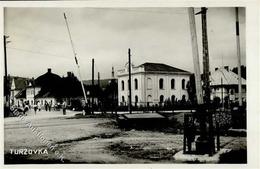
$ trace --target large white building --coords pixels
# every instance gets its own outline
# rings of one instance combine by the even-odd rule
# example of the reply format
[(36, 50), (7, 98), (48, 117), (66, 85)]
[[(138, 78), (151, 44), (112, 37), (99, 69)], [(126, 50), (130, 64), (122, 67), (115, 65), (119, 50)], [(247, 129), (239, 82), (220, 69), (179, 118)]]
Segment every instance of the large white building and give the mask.
[[(162, 103), (166, 100), (174, 101), (183, 99), (188, 100), (188, 93), (186, 87), (188, 81), (191, 73), (168, 65), (159, 63), (145, 63), (135, 67), (132, 64), (131, 73), (132, 77), (131, 78), (132, 104), (135, 105), (148, 105), (146, 104), (152, 105)], [(118, 80), (118, 99), (119, 105), (127, 105), (129, 101), (129, 93), (128, 82), (129, 78), (128, 71), (128, 64), (124, 69), (118, 70), (117, 74)]]

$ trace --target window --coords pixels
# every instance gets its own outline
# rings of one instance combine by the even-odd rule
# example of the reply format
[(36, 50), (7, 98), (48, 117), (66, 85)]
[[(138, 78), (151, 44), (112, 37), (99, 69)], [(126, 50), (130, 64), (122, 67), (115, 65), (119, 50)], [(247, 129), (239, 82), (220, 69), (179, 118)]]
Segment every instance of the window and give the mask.
[(172, 95), (171, 98), (171, 102), (174, 103), (175, 101), (175, 95)]
[(185, 89), (185, 79), (182, 79), (182, 89)]
[(234, 95), (234, 91), (235, 90), (231, 89), (231, 95)]
[(152, 97), (153, 96), (149, 95), (147, 97), (147, 102), (152, 102)]
[(135, 86), (135, 90), (139, 89), (138, 88), (138, 80), (136, 79), (134, 80)]
[(163, 89), (163, 84), (164, 86), (163, 81), (162, 77), (159, 81), (159, 89)]
[(160, 97), (160, 103), (163, 103), (164, 101), (164, 96), (162, 94)]
[(124, 90), (124, 81), (121, 81), (122, 91)]
[(175, 89), (175, 79), (171, 79), (171, 89)]
[(152, 79), (151, 78), (147, 78), (147, 89), (152, 89)]
[(135, 99), (135, 103), (138, 103), (138, 96), (136, 94)]
[(122, 98), (122, 102), (125, 102), (125, 99), (123, 95)]

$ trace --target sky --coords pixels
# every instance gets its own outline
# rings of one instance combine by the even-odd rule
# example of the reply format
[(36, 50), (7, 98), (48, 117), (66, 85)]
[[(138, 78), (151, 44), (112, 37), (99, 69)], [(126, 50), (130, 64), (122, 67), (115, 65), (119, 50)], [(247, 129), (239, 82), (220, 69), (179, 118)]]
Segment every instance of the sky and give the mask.
[[(187, 71), (194, 72), (193, 65), (189, 20), (187, 8), (85, 8), (5, 8), (4, 13), (4, 31), (5, 35), (9, 36), (7, 47), (7, 56), (8, 74), (23, 77), (35, 78), (47, 72), (47, 68), (51, 68), (52, 72), (65, 77), (68, 71), (72, 71), (76, 76), (78, 74), (67, 30), (63, 16), (63, 12), (66, 13), (72, 37), (80, 67), (80, 70), (83, 80), (91, 79), (91, 59), (95, 58), (95, 78), (97, 78), (97, 72), (100, 72), (101, 79), (111, 78), (112, 65), (117, 70), (122, 69), (127, 62), (128, 56), (128, 48), (131, 48), (132, 58), (132, 62), (136, 66), (146, 62), (151, 62), (164, 63)], [(222, 7), (224, 8), (209, 8), (207, 14), (207, 21), (210, 69), (213, 71), (215, 67), (228, 66), (231, 68), (237, 66), (237, 58), (235, 24), (235, 8)], [(246, 65), (245, 36), (245, 9), (239, 7), (241, 54), (242, 64)], [(199, 49), (201, 68), (202, 73), (202, 55), (201, 16), (196, 14), (196, 27)], [(200, 11), (200, 8), (195, 8), (195, 12)]]

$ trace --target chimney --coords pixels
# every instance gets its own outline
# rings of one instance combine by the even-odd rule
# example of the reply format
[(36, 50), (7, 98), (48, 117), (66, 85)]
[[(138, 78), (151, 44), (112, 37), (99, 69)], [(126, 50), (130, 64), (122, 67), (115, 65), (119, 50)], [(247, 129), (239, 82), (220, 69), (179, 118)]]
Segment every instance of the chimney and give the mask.
[(51, 68), (48, 68), (47, 71), (49, 73), (51, 73)]
[(216, 72), (218, 69), (218, 67), (216, 67), (215, 70)]
[(224, 66), (224, 70), (225, 68), (228, 72), (229, 70), (229, 66)]
[(71, 72), (67, 72), (67, 77), (72, 77), (72, 73)]

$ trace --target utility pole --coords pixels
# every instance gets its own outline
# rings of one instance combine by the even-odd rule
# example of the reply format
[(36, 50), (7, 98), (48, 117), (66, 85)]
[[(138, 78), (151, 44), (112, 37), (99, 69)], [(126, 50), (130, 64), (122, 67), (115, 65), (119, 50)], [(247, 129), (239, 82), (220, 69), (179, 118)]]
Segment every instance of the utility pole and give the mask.
[(209, 54), (208, 45), (207, 28), (207, 17), (206, 12), (207, 14), (207, 8), (203, 7), (201, 9), (202, 30), (202, 34), (203, 52), (203, 76), (205, 95), (205, 103), (208, 104), (210, 103), (210, 88), (209, 71)]
[(98, 85), (98, 98), (97, 96), (98, 100), (98, 109), (100, 106), (100, 93), (101, 95), (100, 90), (101, 90), (100, 83), (100, 72), (98, 72), (98, 83), (97, 81)]
[(188, 8), (189, 16), (190, 30), (191, 34), (192, 50), (193, 61), (194, 67), (195, 77), (195, 81), (196, 93), (197, 101), (198, 105), (204, 104), (203, 103), (202, 86), (201, 81), (201, 77), (199, 61), (199, 55), (198, 48), (197, 37), (196, 28), (194, 12), (194, 8), (190, 7)]
[(92, 89), (91, 93), (92, 97), (92, 114), (94, 114), (94, 59), (92, 59)]
[(112, 79), (114, 79), (114, 67), (112, 67)]
[(236, 14), (236, 38), (237, 50), (238, 66), (238, 84), (239, 100), (239, 106), (242, 106), (242, 86), (241, 71), (241, 60), (240, 45), (240, 41), (239, 28), (239, 24), (238, 7), (235, 8)]
[[(202, 154), (207, 154), (212, 155), (215, 151), (213, 127), (212, 118), (212, 113), (208, 108), (210, 101), (209, 75), (209, 69), (208, 48), (207, 34), (206, 23), (206, 8), (202, 8), (200, 12), (196, 14), (202, 14), (202, 31), (203, 53), (203, 71), (204, 79), (203, 77), (205, 89), (205, 100), (202, 98), (200, 98), (199, 99), (197, 95), (198, 100), (199, 105), (198, 106), (197, 112), (198, 118), (200, 125), (200, 135), (199, 137), (196, 141), (196, 149), (197, 153)], [(193, 55), (195, 74), (196, 84), (200, 75), (199, 68), (198, 49), (197, 42), (196, 29), (194, 13), (194, 8), (189, 8), (190, 27), (191, 31)], [(198, 87), (200, 93), (203, 98), (202, 94), (202, 90), (201, 86)], [(204, 101), (204, 105), (207, 105), (205, 106), (207, 107), (203, 106), (203, 99)], [(209, 127), (206, 124), (208, 121)]]
[(131, 50), (129, 47), (128, 52), (128, 59), (129, 73), (129, 106), (128, 104), (129, 108), (128, 106), (129, 110), (130, 115), (132, 112), (132, 104), (131, 97), (132, 99), (131, 94)]
[(6, 44), (9, 43), (5, 40), (8, 38), (9, 38), (9, 36), (5, 36), (4, 34), (4, 63), (5, 69), (4, 84), (4, 91), (5, 101), (5, 105), (6, 109), (3, 111), (7, 111), (6, 114), (8, 116), (9, 116), (10, 106), (10, 95), (9, 82), (7, 70), (7, 59)]
[(100, 72), (98, 72), (98, 87), (100, 87)]

